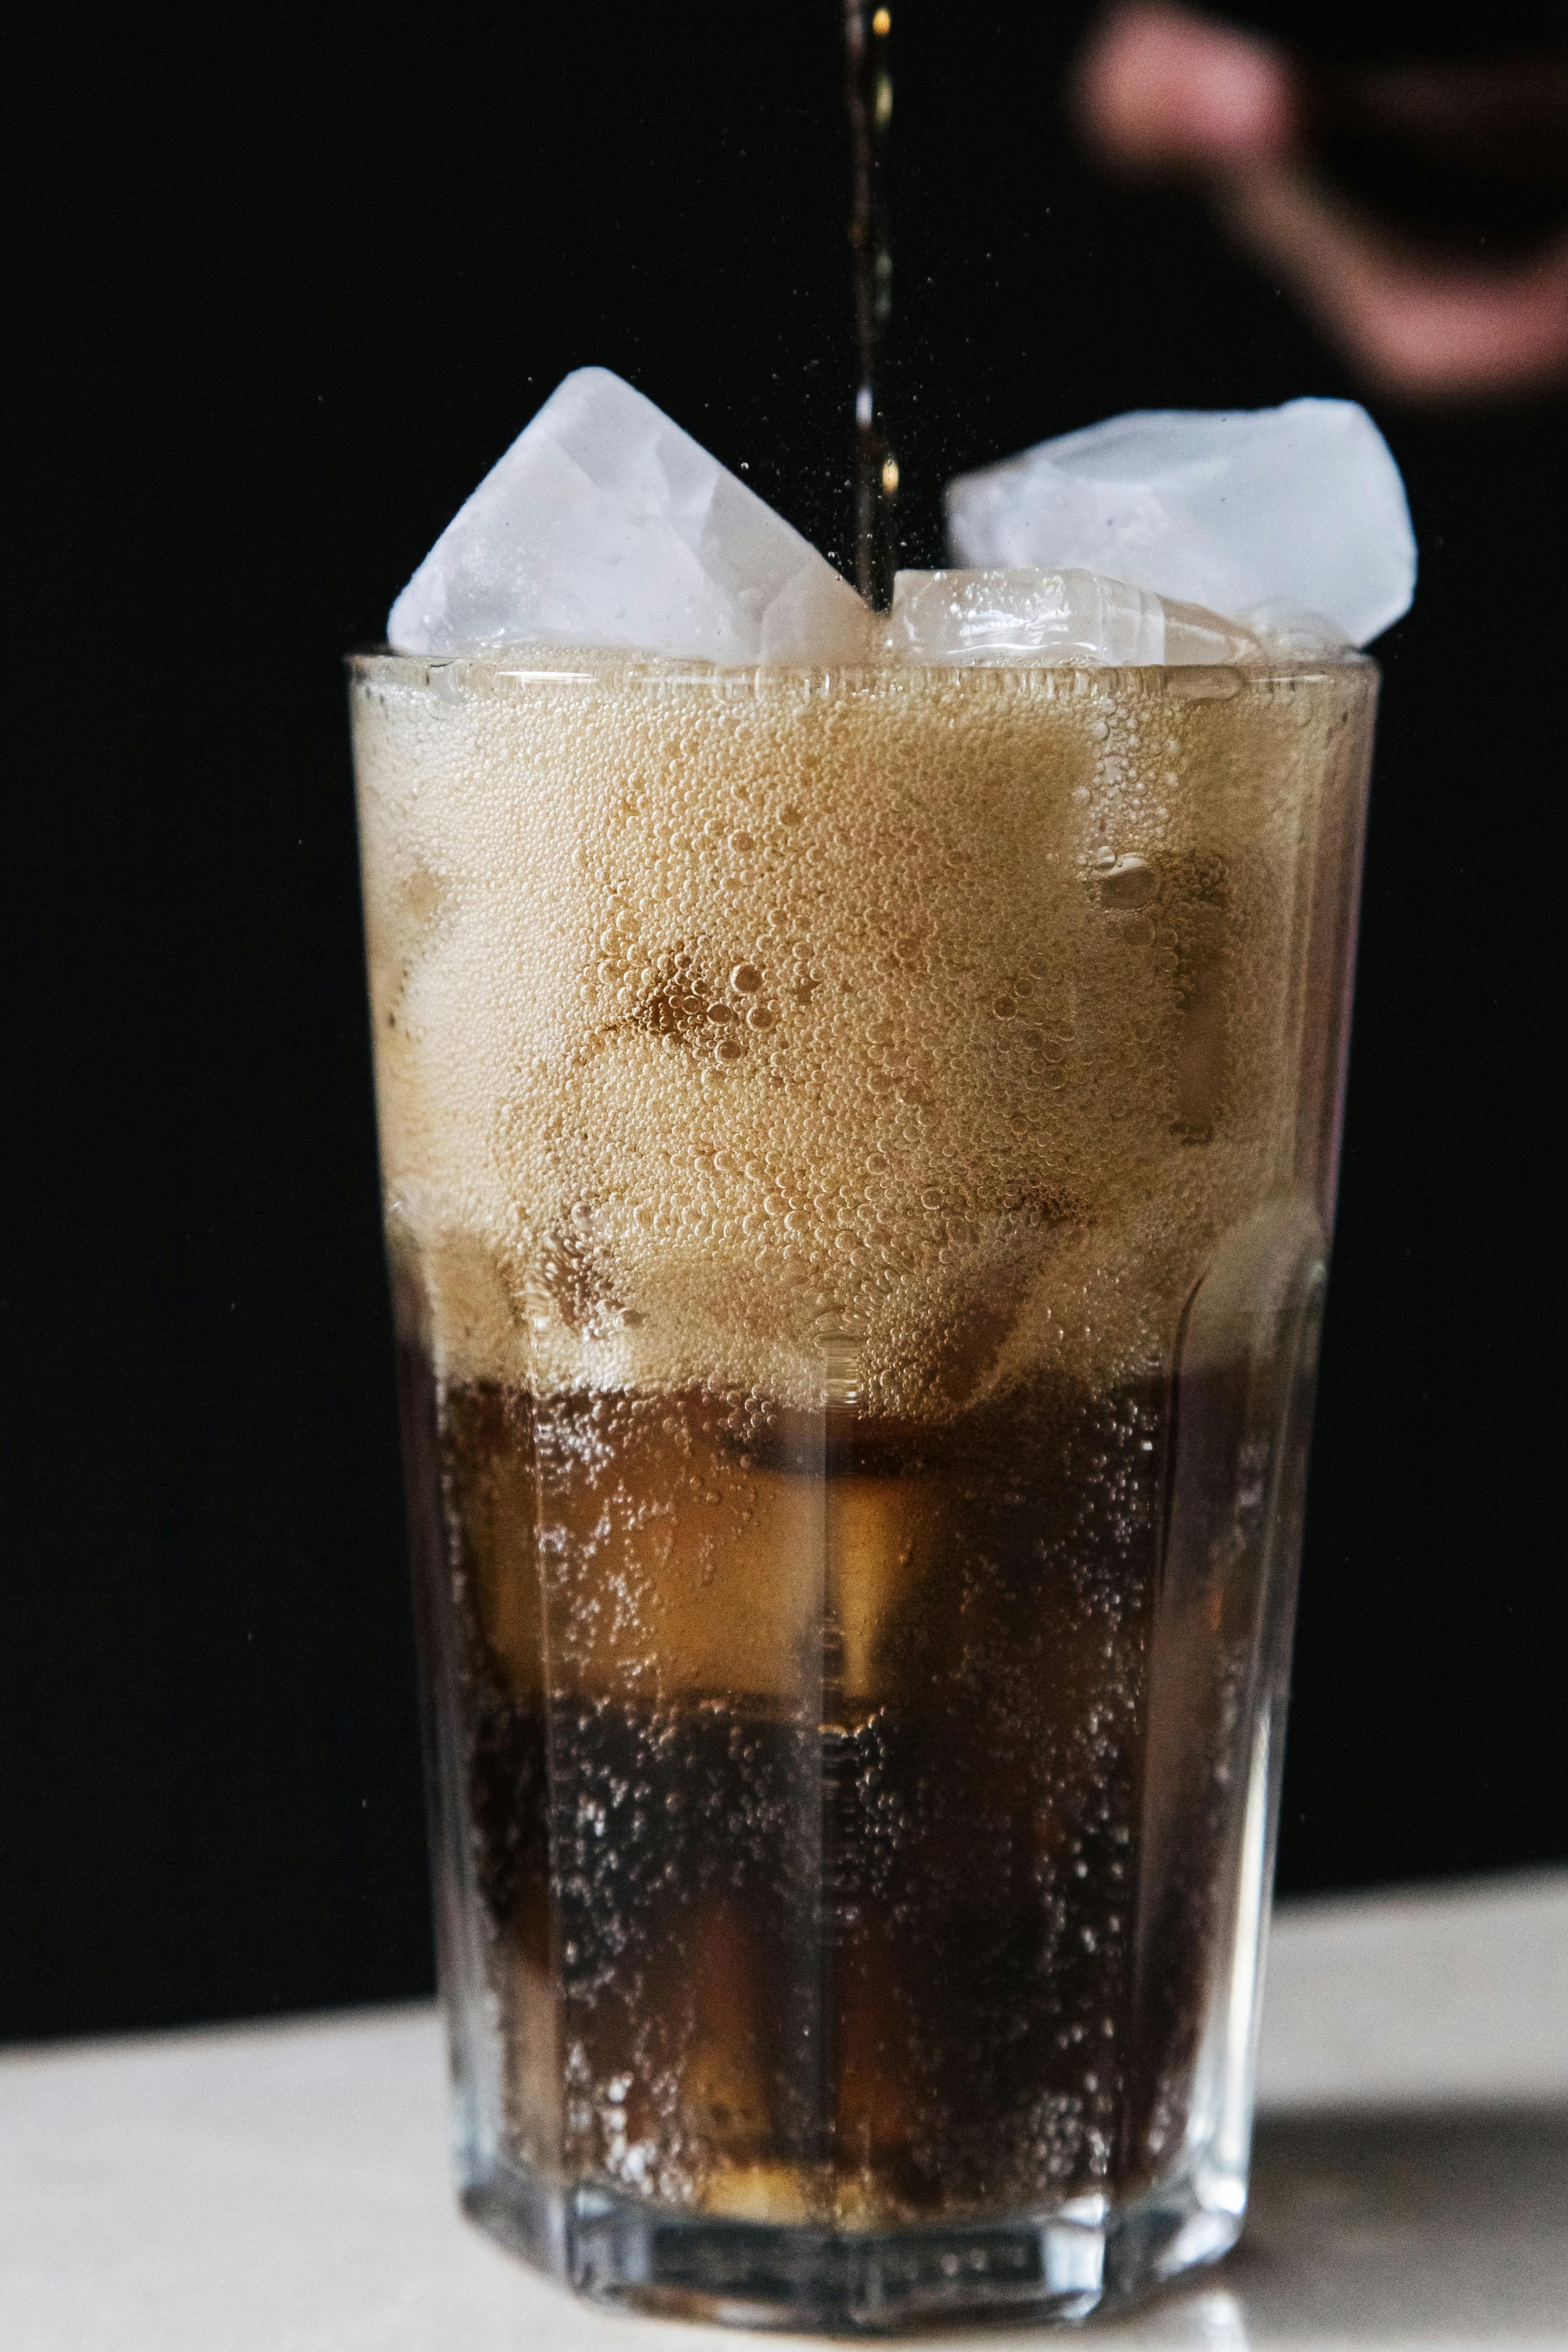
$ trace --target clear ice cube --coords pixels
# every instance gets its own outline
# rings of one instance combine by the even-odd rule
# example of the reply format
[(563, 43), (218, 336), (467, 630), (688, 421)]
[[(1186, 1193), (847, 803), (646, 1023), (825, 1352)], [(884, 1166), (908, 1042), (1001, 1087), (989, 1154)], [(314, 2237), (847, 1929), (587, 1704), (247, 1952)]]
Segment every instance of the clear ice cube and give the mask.
[(1259, 655), (1259, 642), (1249, 631), (1197, 607), (1171, 602), (1144, 589), (1089, 570), (1015, 569), (904, 571), (896, 575), (892, 610), (879, 632), (878, 649), (887, 657), (939, 666), (1229, 664)]
[(1392, 454), (1366, 411), (1346, 400), (1299, 399), (1280, 407), (1252, 412), (1138, 411), (1066, 435), (949, 484), (946, 503), (952, 555), (962, 565), (1086, 567), (1160, 594), (1239, 617), (1265, 609), (1324, 616), (1352, 644), (1364, 645), (1409, 608), (1415, 577), (1415, 547), (1404, 487)]
[(809, 542), (642, 395), (608, 371), (589, 367), (567, 376), (460, 509), (392, 606), (388, 640), (396, 650), (429, 656), (525, 642), (610, 645), (728, 666), (848, 663), (865, 659), (870, 618), (864, 603)]

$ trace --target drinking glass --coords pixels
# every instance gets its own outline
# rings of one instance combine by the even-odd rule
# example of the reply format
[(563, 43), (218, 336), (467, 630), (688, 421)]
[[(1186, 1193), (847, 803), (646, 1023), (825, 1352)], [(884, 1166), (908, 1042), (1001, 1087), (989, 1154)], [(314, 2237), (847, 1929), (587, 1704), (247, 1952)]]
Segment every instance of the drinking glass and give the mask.
[(1315, 1353), (1333, 1188), (1375, 669), (1355, 655), (1216, 666), (730, 671), (574, 647), (460, 658), (358, 657), (352, 678), (380, 1125), (428, 1742), (439, 1946), (462, 2200), (486, 2228), (584, 2294), (649, 2309), (797, 2327), (891, 2327), (936, 2315), (1079, 2316), (1223, 2253), (1240, 2227)]

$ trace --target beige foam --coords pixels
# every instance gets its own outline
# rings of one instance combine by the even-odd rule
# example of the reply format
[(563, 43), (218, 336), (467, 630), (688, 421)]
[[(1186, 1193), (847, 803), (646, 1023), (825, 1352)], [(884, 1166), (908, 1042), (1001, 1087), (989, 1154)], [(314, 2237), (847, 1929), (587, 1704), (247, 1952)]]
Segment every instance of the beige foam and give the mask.
[(805, 1406), (837, 1376), (879, 1412), (945, 1414), (1046, 1361), (1121, 1376), (1164, 1359), (1176, 1317), (1219, 1235), (1272, 1200), (1323, 1192), (1332, 1116), (1301, 1030), (1316, 980), (1331, 971), (1370, 731), (1374, 672), (1360, 660), (1263, 669), (714, 671), (572, 649), (436, 664), (384, 656), (357, 665), (353, 695), (384, 1175), (396, 1243), (417, 1260), (447, 1373), (556, 1388), (744, 1384)]

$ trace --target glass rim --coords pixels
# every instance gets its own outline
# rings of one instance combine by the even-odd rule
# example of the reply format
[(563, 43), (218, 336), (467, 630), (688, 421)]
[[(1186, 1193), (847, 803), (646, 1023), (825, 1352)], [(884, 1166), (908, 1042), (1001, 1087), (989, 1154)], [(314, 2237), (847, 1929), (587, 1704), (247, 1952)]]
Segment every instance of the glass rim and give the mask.
[(759, 664), (727, 666), (690, 657), (663, 656), (630, 646), (524, 642), (428, 655), (402, 652), (384, 644), (352, 648), (341, 657), (353, 683), (382, 682), (437, 688), (437, 680), (482, 694), (491, 687), (536, 683), (596, 688), (627, 686), (752, 693), (771, 688), (807, 693), (882, 690), (937, 679), (994, 693), (1001, 684), (1026, 681), (1043, 698), (1100, 688), (1111, 680), (1138, 681), (1138, 691), (1169, 690), (1166, 681), (1188, 681), (1173, 688), (1179, 698), (1226, 698), (1246, 685), (1292, 682), (1321, 675), (1381, 674), (1375, 656), (1352, 646), (1298, 652), (1268, 648), (1263, 660), (1222, 664), (1126, 664), (1037, 660), (926, 663), (904, 659), (839, 665)]

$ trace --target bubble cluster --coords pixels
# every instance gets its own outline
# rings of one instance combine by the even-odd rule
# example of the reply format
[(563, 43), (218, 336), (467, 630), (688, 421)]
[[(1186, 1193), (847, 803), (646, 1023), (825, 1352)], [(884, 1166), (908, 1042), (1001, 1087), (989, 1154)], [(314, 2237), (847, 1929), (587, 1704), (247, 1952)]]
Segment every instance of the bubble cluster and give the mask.
[(1298, 886), (1303, 836), (1331, 832), (1352, 791), (1372, 672), (1357, 662), (1245, 670), (719, 671), (571, 650), (436, 664), (384, 656), (359, 665), (354, 698), (384, 1163), (390, 1217), (421, 1260), (443, 1360), (453, 1373), (573, 1391), (744, 1383), (796, 1405), (820, 1394), (822, 1315), (848, 1317), (859, 1335), (861, 1395), (877, 1410), (940, 1417), (1043, 1362), (1119, 1373), (1144, 1359), (1218, 1234), (1279, 1191), (1320, 1180), (1299, 1099), (1297, 1036), (1310, 976), (1314, 918)]

